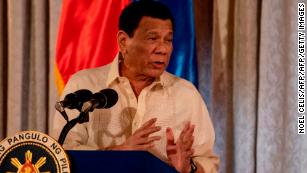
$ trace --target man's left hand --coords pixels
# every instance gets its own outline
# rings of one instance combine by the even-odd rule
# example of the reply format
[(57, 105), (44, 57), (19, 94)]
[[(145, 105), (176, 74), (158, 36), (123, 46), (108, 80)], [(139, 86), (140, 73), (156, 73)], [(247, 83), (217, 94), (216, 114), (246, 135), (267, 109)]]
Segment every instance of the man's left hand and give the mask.
[(178, 172), (183, 173), (189, 173), (191, 170), (190, 160), (193, 154), (194, 154), (194, 150), (192, 149), (192, 145), (194, 141), (194, 137), (193, 134), (195, 126), (188, 122), (185, 126), (175, 144), (174, 137), (174, 136), (171, 128), (167, 128), (166, 133), (167, 140), (167, 144), (166, 148), (167, 156), (170, 162), (175, 168)]

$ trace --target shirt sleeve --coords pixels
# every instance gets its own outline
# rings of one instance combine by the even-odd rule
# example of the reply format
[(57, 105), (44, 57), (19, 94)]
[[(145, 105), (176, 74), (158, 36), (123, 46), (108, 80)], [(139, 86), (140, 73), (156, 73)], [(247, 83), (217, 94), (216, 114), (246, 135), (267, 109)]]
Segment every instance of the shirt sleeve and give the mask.
[(220, 164), (219, 158), (214, 152), (213, 150), (215, 138), (215, 134), (211, 119), (210, 118), (207, 108), (201, 96), (197, 90), (195, 88), (194, 96), (190, 99), (193, 100), (191, 105), (192, 117), (192, 124), (195, 124), (195, 132), (194, 130), (195, 141), (193, 147), (195, 151), (194, 158), (193, 156), (193, 161), (198, 163), (203, 169), (206, 173), (217, 173), (219, 168), (219, 162)]

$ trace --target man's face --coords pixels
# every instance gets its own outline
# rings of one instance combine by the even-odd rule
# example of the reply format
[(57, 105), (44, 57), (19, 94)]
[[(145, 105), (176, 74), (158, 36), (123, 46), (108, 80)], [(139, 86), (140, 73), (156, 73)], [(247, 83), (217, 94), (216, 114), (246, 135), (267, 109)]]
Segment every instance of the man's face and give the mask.
[(145, 16), (141, 20), (139, 24), (132, 37), (130, 37), (126, 34), (124, 34), (126, 38), (122, 45), (120, 42), (121, 52), (124, 58), (124, 65), (129, 71), (135, 75), (153, 78), (159, 77), (167, 67), (171, 54), (173, 47), (172, 43), (173, 35), (173, 30), (171, 20), (164, 20)]

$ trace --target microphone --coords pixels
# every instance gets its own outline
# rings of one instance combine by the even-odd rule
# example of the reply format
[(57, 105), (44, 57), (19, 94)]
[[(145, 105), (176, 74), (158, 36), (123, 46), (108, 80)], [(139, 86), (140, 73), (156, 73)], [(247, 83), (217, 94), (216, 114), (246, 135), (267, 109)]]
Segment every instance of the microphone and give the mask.
[(78, 90), (73, 93), (67, 94), (64, 99), (63, 101), (56, 102), (56, 108), (60, 106), (57, 106), (57, 105), (61, 105), (62, 108), (75, 109), (79, 109), (77, 110), (81, 111), (84, 101), (85, 102), (90, 100), (92, 95), (93, 95), (92, 92), (86, 89), (82, 89)]
[(92, 95), (91, 99), (83, 104), (81, 111), (82, 112), (86, 113), (87, 112), (91, 112), (95, 109), (97, 108), (100, 109), (105, 109), (110, 108), (117, 103), (118, 99), (118, 95), (116, 91), (112, 89), (104, 89)]
[(56, 110), (61, 113), (62, 117), (68, 122), (69, 121), (68, 116), (65, 111), (65, 110), (61, 104), (60, 102), (56, 102), (55, 107)]

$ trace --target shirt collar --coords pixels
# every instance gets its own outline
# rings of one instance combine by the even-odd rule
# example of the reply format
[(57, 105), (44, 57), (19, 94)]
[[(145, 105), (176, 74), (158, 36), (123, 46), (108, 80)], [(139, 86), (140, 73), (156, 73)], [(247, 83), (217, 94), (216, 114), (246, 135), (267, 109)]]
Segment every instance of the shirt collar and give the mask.
[[(120, 77), (119, 72), (119, 64), (121, 60), (120, 59), (119, 52), (115, 57), (111, 64), (106, 83), (108, 87), (110, 86), (112, 82), (113, 82)], [(163, 88), (167, 82), (167, 72), (164, 71), (161, 75), (160, 77), (156, 78), (152, 84), (152, 86), (161, 85)]]
[(159, 86), (159, 85), (163, 87), (165, 86), (166, 81), (165, 77), (167, 76), (165, 76), (166, 74), (165, 70), (160, 76), (161, 77), (156, 78), (153, 83), (153, 86)]
[(115, 57), (111, 64), (107, 79), (107, 82), (106, 83), (108, 87), (109, 87), (111, 83), (119, 77), (120, 77), (119, 72), (119, 52)]

